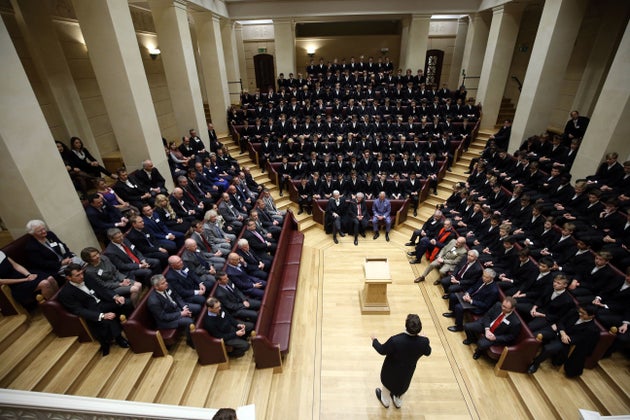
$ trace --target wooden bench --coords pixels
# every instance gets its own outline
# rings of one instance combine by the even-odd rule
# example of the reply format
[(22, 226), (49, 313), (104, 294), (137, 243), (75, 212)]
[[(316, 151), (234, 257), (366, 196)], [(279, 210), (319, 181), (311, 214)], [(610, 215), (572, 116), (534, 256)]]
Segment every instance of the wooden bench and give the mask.
[[(409, 206), (409, 199), (403, 200), (390, 200), (391, 205), (392, 227), (395, 227), (402, 223), (406, 220)], [(323, 225), (325, 224), (325, 214), (327, 205), (329, 200), (323, 199), (313, 200), (313, 220)], [(372, 207), (374, 200), (365, 200), (370, 216), (372, 213)], [(371, 227), (371, 218), (368, 223)]]
[[(229, 366), (228, 350), (230, 350), (229, 346), (226, 346), (223, 339), (214, 337), (203, 327), (203, 321), (207, 311), (204, 306), (194, 325), (191, 326), (190, 336), (198, 356), (198, 361), (200, 365), (217, 364), (221, 364), (225, 367)], [(216, 287), (216, 283), (210, 295), (213, 296)]]
[(70, 313), (61, 303), (58, 299), (58, 295), (63, 287), (73, 287), (68, 285), (63, 285), (51, 299), (45, 299), (42, 295), (38, 295), (39, 307), (42, 313), (48, 321), (52, 328), (52, 331), (59, 337), (63, 337), (78, 336), (78, 342), (88, 342), (95, 341), (85, 320), (80, 316)]
[(288, 211), (278, 243), (278, 247), (271, 267), (265, 292), (252, 339), (252, 345), (257, 368), (267, 368), (272, 367), (281, 369), (283, 356), (287, 355), (289, 348), (291, 327), (296, 295), (300, 264), (304, 235), (298, 231), (298, 225), (293, 213)]

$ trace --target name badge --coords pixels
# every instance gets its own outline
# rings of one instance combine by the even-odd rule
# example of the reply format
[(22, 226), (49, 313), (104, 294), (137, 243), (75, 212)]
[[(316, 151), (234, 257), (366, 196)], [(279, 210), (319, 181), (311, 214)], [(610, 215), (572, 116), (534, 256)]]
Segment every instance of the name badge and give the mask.
[(55, 247), (59, 244), (56, 242), (51, 242), (48, 244), (52, 247)]
[(132, 250), (134, 250), (135, 249), (135, 245), (133, 243), (130, 248)]
[(504, 318), (502, 322), (503, 323), (507, 324), (505, 325), (510, 325), (510, 321), (506, 318)]
[(154, 220), (156, 223), (160, 223), (160, 220), (161, 219), (157, 218)]
[(181, 271), (186, 274), (188, 274), (189, 270), (189, 268), (185, 267), (187, 268), (185, 268)]
[(148, 238), (150, 238), (150, 234), (148, 234), (144, 235)]
[(99, 269), (97, 272), (98, 277), (99, 276), (102, 276), (103, 274), (103, 269)]

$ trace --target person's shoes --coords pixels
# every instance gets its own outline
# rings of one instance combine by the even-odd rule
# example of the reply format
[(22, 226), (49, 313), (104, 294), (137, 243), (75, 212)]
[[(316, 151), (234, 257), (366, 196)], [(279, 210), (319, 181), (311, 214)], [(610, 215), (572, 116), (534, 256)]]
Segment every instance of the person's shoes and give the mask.
[(417, 264), (421, 263), (421, 261), (417, 259), (414, 259), (409, 262), (411, 264)]
[(406, 253), (408, 254), (406, 255), (410, 256), (414, 256), (417, 254), (413, 251), (411, 251)]
[(188, 338), (186, 341), (186, 344), (190, 347), (194, 349), (195, 347), (194, 343), (193, 343), (192, 339)]
[(463, 327), (461, 326), (453, 325), (455, 326), (449, 326), (447, 329), (452, 332), (458, 332), (463, 331)]
[(307, 208), (306, 211), (309, 216), (310, 214), (311, 216), (312, 212), (311, 208)]
[(463, 342), (461, 342), (465, 345), (469, 345), (473, 343), (473, 341), (467, 338), (468, 339), (463, 340)]
[(433, 285), (438, 285), (440, 282), (439, 278), (437, 281), (436, 279), (433, 283)]
[(446, 300), (449, 299), (449, 294), (444, 294), (443, 296), (442, 294), (442, 299)]
[(414, 209), (413, 214), (414, 217), (417, 216), (417, 210)]
[(102, 356), (107, 356), (110, 352), (110, 344), (108, 343), (102, 343), (100, 348)]
[(464, 174), (471, 174), (471, 171), (465, 171)]
[(405, 246), (414, 246), (416, 245), (415, 242), (410, 241), (406, 243), (405, 242)]
[(373, 236), (374, 241), (375, 240), (380, 236), (379, 232), (375, 232)]
[(473, 354), (472, 358), (475, 360), (479, 359), (481, 357), (481, 353), (479, 351), (475, 351)]
[(366, 236), (365, 232), (360, 232), (361, 237), (363, 238), (367, 237)]
[(334, 236), (333, 239), (334, 243), (336, 244), (340, 243), (339, 242), (336, 236)]
[(387, 231), (385, 234), (386, 241), (389, 242), (390, 240), (389, 234)]
[(283, 192), (281, 190), (279, 193), (280, 198), (281, 197), (283, 196)]
[(380, 388), (376, 388), (375, 391), (376, 396), (379, 401), (385, 408), (389, 408), (389, 404), (385, 404), (382, 399), (381, 397), (382, 393), (382, 391)]
[(390, 393), (390, 396), (395, 407), (399, 409), (401, 408), (402, 404), (402, 400), (396, 396), (394, 394)]
[(527, 373), (529, 374), (533, 374), (538, 370), (539, 366), (540, 365), (536, 363), (532, 363), (528, 368)]
[(418, 277), (414, 280), (414, 283), (418, 283), (423, 281), (425, 280), (425, 276), (422, 275)]
[(355, 236), (354, 241), (354, 245), (357, 246), (358, 246), (358, 240)]
[(301, 209), (298, 211), (298, 215), (302, 214), (304, 212), (303, 209)]
[(452, 172), (452, 168), (448, 167), (450, 168), (447, 168), (448, 173), (449, 172)]
[(120, 336), (119, 336), (115, 338), (115, 340), (118, 346), (122, 348), (129, 348), (129, 343), (124, 337)]
[(433, 195), (438, 195), (437, 190), (434, 190), (433, 193)]
[(347, 235), (345, 233), (341, 232), (339, 232), (339, 236), (341, 237), (345, 237)]
[(450, 318), (454, 318), (454, 313), (452, 312), (446, 312), (442, 314), (445, 317)]

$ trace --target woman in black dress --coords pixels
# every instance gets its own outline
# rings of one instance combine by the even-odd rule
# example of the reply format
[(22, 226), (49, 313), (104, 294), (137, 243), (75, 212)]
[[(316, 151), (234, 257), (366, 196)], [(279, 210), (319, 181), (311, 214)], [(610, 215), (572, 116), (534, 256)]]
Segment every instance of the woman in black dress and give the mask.
[(35, 303), (36, 292), (40, 292), (47, 300), (55, 294), (58, 289), (58, 285), (55, 279), (51, 276), (47, 276), (43, 274), (33, 274), (26, 268), (19, 264), (9, 257), (2, 251), (0, 251), (0, 284), (9, 286), (13, 297), (16, 301), (25, 306)]
[(70, 148), (71, 152), (70, 155), (74, 164), (72, 165), (79, 168), (83, 171), (95, 177), (100, 177), (101, 172), (111, 178), (117, 179), (118, 176), (110, 172), (99, 163), (84, 146), (81, 139), (77, 137), (72, 137), (70, 140)]

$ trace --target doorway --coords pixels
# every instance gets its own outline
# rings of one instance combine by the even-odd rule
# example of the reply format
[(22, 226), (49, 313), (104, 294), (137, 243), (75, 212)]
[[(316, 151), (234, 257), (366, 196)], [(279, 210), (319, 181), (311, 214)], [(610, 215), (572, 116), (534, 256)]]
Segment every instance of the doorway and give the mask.
[(262, 92), (266, 92), (270, 86), (275, 88), (275, 82), (274, 65), (273, 56), (269, 54), (258, 54), (253, 57), (254, 63), (256, 81), (256, 85), (260, 90)]

